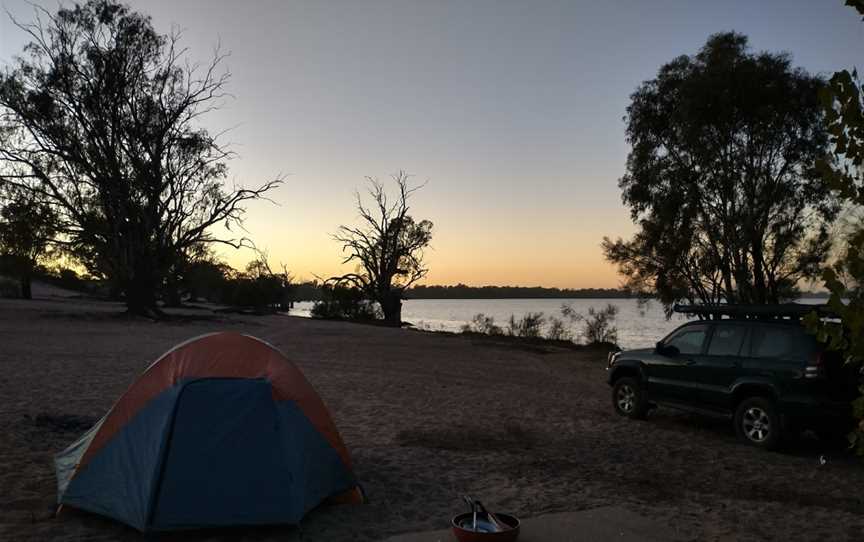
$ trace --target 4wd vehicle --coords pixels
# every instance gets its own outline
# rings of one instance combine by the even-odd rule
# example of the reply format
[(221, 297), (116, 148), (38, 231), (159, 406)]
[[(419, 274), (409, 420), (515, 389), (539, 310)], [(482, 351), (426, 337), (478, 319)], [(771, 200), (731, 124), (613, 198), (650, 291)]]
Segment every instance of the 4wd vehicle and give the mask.
[(610, 354), (607, 369), (613, 404), (617, 414), (632, 418), (644, 418), (651, 408), (661, 405), (732, 419), (738, 436), (745, 442), (768, 449), (776, 448), (784, 435), (808, 428), (825, 437), (841, 436), (850, 428), (851, 418), (850, 402), (857, 392), (859, 377), (857, 369), (844, 365), (839, 355), (829, 351), (804, 329), (799, 319), (816, 307), (809, 305), (787, 304), (775, 306), (738, 306), (732, 305), (675, 307), (676, 312), (696, 314), (704, 318), (683, 325), (658, 342), (655, 348), (624, 351)]

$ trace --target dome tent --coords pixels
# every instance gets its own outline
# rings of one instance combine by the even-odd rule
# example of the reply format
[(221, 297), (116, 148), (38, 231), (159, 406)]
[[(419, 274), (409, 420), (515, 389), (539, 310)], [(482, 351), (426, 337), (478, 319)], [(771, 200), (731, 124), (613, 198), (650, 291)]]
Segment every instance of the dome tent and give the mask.
[(350, 457), (322, 400), (295, 365), (273, 346), (255, 338), (230, 331), (205, 335), (180, 344), (152, 363), (96, 425), (55, 458), (59, 503), (114, 518), (143, 532), (233, 525), (296, 524), (310, 510), (330, 497), (343, 502), (361, 502), (362, 496), (353, 475)]

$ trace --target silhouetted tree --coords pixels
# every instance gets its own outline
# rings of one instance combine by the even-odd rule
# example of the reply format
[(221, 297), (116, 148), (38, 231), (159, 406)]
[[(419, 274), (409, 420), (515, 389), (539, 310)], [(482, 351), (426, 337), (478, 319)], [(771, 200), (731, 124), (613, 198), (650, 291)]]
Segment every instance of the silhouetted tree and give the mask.
[(361, 226), (341, 226), (334, 237), (348, 254), (343, 263), (356, 263), (358, 271), (338, 277), (332, 277), (330, 281), (354, 286), (380, 305), (386, 322), (395, 326), (401, 325), (402, 300), (406, 289), (426, 275), (428, 271), (423, 262), (423, 250), (430, 244), (433, 224), (427, 220), (416, 222), (409, 214), (408, 199), (420, 187), (408, 188), (408, 174), (401, 171), (392, 177), (399, 191), (394, 201), (389, 198), (382, 184), (373, 178), (367, 178), (370, 185), (369, 193), (373, 203), (367, 207), (358, 192), (356, 198), (361, 221)]
[(0, 130), (10, 134), (0, 151), (0, 179), (38, 195), (59, 211), (60, 240), (75, 253), (93, 275), (110, 279), (116, 291), (123, 292), (129, 312), (158, 315), (157, 296), (168, 273), (189, 246), (219, 242), (239, 247), (244, 240), (218, 237), (211, 232), (214, 225), (228, 226), (241, 221), (244, 201), (256, 199), (279, 183), (278, 179), (253, 190), (226, 186), (227, 160), (232, 156), (205, 130), (196, 125), (202, 116), (218, 107), (230, 74), (220, 71), (221, 53), (203, 68), (188, 61), (176, 35), (159, 35), (148, 17), (110, 0), (93, 0), (51, 13), (38, 7), (35, 24), (14, 23), (33, 40), (0, 78)]
[(0, 214), (0, 270), (14, 276), (19, 280), (21, 296), (25, 299), (32, 299), (31, 282), (37, 265), (40, 259), (45, 256), (48, 247), (56, 232), (56, 215), (49, 205), (38, 200), (33, 194), (11, 189), (6, 195), (6, 201), (1, 203)]
[(193, 302), (203, 298), (213, 302), (220, 301), (226, 282), (232, 274), (233, 270), (229, 265), (212, 256), (207, 256), (191, 262), (186, 268), (181, 279), (181, 287), (188, 295), (188, 301)]
[(232, 273), (226, 283), (222, 302), (232, 305), (243, 307), (250, 307), (260, 311), (288, 310), (291, 302), (290, 293), (292, 278), (284, 264), (280, 272), (274, 272), (270, 267), (266, 253), (256, 250), (256, 257), (248, 263), (243, 273)]
[(180, 250), (168, 270), (164, 279), (162, 300), (166, 307), (182, 307), (182, 300), (184, 295), (188, 294), (195, 299), (194, 286), (191, 290), (188, 276), (200, 261), (206, 262), (215, 261), (206, 243), (197, 243)]
[(316, 280), (313, 280), (295, 284), (292, 290), (292, 301), (318, 301), (322, 299), (322, 288), (325, 286)]
[(627, 138), (632, 148), (627, 160), (627, 170), (619, 185), (638, 231), (630, 241), (603, 239), (605, 258), (618, 265), (629, 289), (656, 294), (668, 310), (677, 300), (741, 303), (773, 303), (796, 296), (799, 279), (816, 275), (831, 245), (827, 231), (838, 210), (837, 202), (812, 166), (827, 150), (827, 135), (816, 95), (825, 82), (793, 67), (787, 54), (750, 53), (745, 36), (734, 33), (713, 34), (697, 55), (680, 57), (661, 67), (656, 78), (640, 85), (627, 110)]
[(312, 317), (326, 319), (369, 320), (376, 320), (381, 318), (380, 311), (373, 301), (369, 300), (365, 293), (356, 287), (341, 283), (331, 283), (322, 284), (319, 290), (320, 299), (316, 300), (310, 312)]

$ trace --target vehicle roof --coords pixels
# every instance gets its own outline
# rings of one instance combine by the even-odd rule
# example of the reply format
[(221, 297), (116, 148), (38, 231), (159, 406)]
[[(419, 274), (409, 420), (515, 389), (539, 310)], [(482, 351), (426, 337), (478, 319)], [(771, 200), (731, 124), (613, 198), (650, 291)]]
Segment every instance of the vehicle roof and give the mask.
[(676, 304), (673, 308), (674, 312), (691, 315), (706, 316), (714, 318), (725, 316), (731, 318), (749, 321), (753, 319), (765, 320), (772, 319), (782, 320), (787, 319), (797, 320), (815, 312), (821, 317), (832, 317), (836, 316), (827, 305), (821, 304), (783, 303), (785, 304), (761, 305), (727, 304), (702, 304), (690, 305)]
[(760, 318), (724, 318), (720, 319), (701, 319), (689, 321), (678, 328), (692, 325), (707, 324), (715, 324), (719, 323), (726, 324), (742, 324), (746, 325), (767, 324), (802, 326), (801, 320), (797, 319), (762, 318)]

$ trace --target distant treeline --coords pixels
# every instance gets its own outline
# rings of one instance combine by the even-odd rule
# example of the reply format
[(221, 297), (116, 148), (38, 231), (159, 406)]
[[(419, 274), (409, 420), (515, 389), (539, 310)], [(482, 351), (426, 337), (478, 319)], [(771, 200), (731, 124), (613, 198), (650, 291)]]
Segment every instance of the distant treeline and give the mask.
[(509, 299), (540, 298), (629, 298), (634, 297), (630, 292), (619, 289), (601, 288), (568, 289), (548, 288), (537, 286), (530, 287), (518, 286), (489, 286), (473, 287), (462, 284), (458, 284), (454, 286), (426, 285), (415, 286), (405, 293), (408, 299)]
[[(562, 299), (626, 299), (639, 297), (633, 293), (623, 289), (603, 288), (564, 289), (535, 286), (531, 287), (519, 286), (486, 286), (474, 287), (463, 284), (455, 285), (422, 285), (411, 288), (405, 293), (407, 299), (537, 299), (541, 298)], [(316, 301), (321, 299), (320, 284), (314, 281), (292, 285), (292, 298), (297, 301)], [(827, 292), (801, 292), (800, 298), (823, 298), (828, 296)]]

